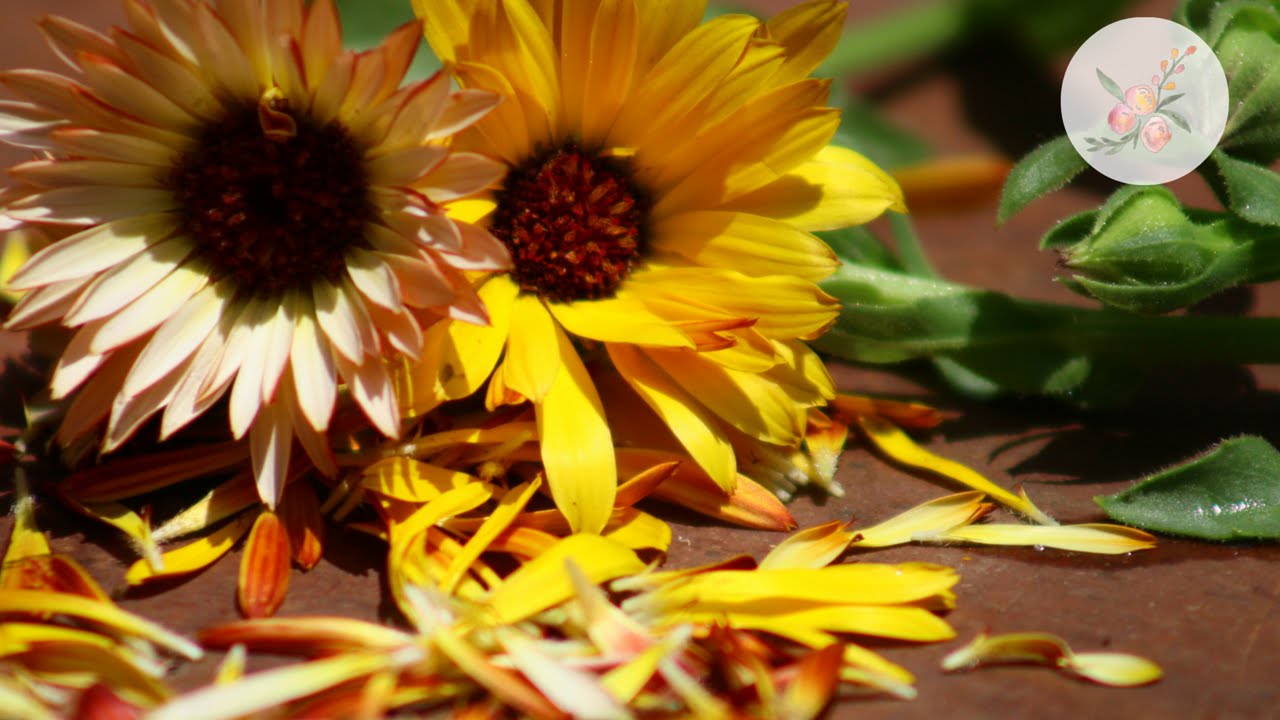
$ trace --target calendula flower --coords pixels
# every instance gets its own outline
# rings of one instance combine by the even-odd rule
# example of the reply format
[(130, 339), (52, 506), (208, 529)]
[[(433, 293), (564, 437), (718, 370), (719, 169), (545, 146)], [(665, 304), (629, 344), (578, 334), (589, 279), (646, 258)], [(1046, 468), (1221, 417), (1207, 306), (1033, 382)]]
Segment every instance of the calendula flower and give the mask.
[(486, 278), (479, 291), (492, 315), (488, 329), (443, 322), (428, 331), (427, 350), (404, 384), (404, 405), (416, 413), (475, 392), (488, 380), (488, 405), (532, 401), (551, 493), (575, 530), (598, 532), (608, 521), (616, 484), (614, 445), (592, 369), (611, 365), (658, 415), (685, 450), (725, 491), (733, 487), (738, 467), (731, 432), (784, 449), (799, 446), (808, 409), (832, 397), (834, 387), (821, 361), (803, 342), (822, 333), (837, 315), (837, 303), (814, 284), (834, 270), (838, 261), (812, 232), (865, 222), (889, 208), (904, 209), (895, 181), (859, 154), (828, 145), (841, 119), (826, 103), (830, 83), (807, 77), (840, 37), (845, 5), (829, 0), (805, 2), (766, 23), (744, 15), (721, 16), (700, 26), (706, 3), (657, 1), (550, 3), (525, 0), (418, 0), (414, 4), (430, 43), (461, 85), (498, 91), (506, 102), (457, 139), (457, 146), (499, 157), (509, 170), (487, 224), (512, 254), (513, 270)]
[(0, 104), (4, 140), (51, 154), (10, 170), (19, 183), (1, 198), (6, 215), (29, 224), (60, 226), (75, 231), (32, 257), (11, 279), (10, 288), (28, 291), (5, 325), (20, 329), (54, 321), (77, 330), (52, 375), (52, 393), (59, 399), (78, 391), (58, 435), (65, 445), (107, 419), (103, 451), (118, 448), (150, 417), (162, 411), (161, 437), (170, 436), (228, 394), (229, 425), (236, 439), (249, 434), (258, 491), (269, 506), (279, 501), (294, 436), (319, 468), (333, 468), (325, 436), (340, 385), (345, 385), (374, 426), (390, 437), (398, 434), (400, 415), (384, 359), (421, 352), (424, 324), (442, 316), (483, 323), (487, 317), (463, 271), (506, 268), (507, 249), (486, 232), (446, 216), (448, 205), (496, 181), (503, 165), (472, 153), (451, 152), (446, 137), (489, 111), (498, 97), (475, 89), (451, 95), (445, 76), (399, 88), (418, 41), (415, 23), (397, 30), (378, 48), (360, 54), (342, 51), (338, 16), (331, 0), (126, 1), (128, 26), (104, 35), (57, 16), (41, 21), (48, 40), (75, 72), (72, 78), (33, 69), (0, 73), (0, 83), (27, 101)]

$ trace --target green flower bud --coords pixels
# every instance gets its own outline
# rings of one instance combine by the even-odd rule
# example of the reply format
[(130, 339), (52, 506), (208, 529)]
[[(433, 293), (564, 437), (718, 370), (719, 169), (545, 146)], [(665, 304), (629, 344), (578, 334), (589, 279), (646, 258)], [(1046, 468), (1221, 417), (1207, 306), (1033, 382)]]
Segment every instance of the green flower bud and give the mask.
[(1280, 260), (1280, 252), (1267, 248), (1280, 242), (1277, 232), (1245, 223), (1228, 214), (1196, 212), (1194, 219), (1188, 216), (1174, 196), (1162, 187), (1130, 187), (1117, 192), (1094, 217), (1092, 230), (1072, 244), (1063, 243), (1068, 233), (1056, 230), (1045, 242), (1058, 248), (1064, 267), (1072, 271), (1068, 285), (1113, 307), (1137, 312), (1160, 313), (1187, 307), (1221, 290), (1272, 274)]

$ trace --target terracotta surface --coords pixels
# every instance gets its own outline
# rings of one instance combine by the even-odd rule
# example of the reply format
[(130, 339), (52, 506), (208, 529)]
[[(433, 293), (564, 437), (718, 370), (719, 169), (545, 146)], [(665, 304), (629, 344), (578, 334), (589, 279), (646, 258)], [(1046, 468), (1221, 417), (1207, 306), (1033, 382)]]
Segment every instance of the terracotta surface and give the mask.
[[(929, 646), (879, 645), (886, 655), (918, 674), (919, 698), (913, 702), (849, 699), (832, 708), (831, 717), (1244, 718), (1280, 717), (1280, 689), (1274, 670), (1280, 663), (1280, 547), (1273, 544), (1208, 544), (1165, 539), (1155, 551), (1122, 557), (1099, 557), (1050, 550), (910, 547), (867, 554), (869, 561), (934, 561), (959, 568), (958, 607), (947, 616), (963, 642), (979, 632), (1048, 631), (1063, 636), (1078, 650), (1109, 648), (1143, 654), (1162, 664), (1168, 676), (1155, 686), (1130, 690), (1104, 689), (1039, 668), (1000, 668), (953, 676), (940, 672), (939, 661), (957, 642)], [(1250, 431), (1280, 442), (1280, 374), (1274, 368), (1251, 374), (1228, 368), (1199, 368), (1160, 375), (1131, 412), (1081, 415), (1046, 402), (967, 403), (931, 391), (894, 373), (836, 366), (835, 374), (842, 389), (924, 398), (954, 412), (954, 418), (926, 439), (929, 448), (977, 468), (1003, 486), (1023, 485), (1039, 506), (1066, 523), (1102, 519), (1091, 496), (1118, 491), (1130, 481), (1205, 448), (1223, 437)], [(1056, 218), (1097, 204), (1100, 194), (1074, 189), (1045, 199), (997, 231), (992, 208), (919, 218), (919, 228), (931, 257), (949, 278), (1032, 297), (1080, 302), (1052, 281), (1053, 258), (1035, 250), (1038, 237)], [(898, 121), (929, 136), (943, 154), (1000, 148), (1016, 155), (1029, 149), (1028, 143), (1061, 131), (1050, 123), (990, 140), (979, 108), (964, 107), (965, 89), (975, 73), (1002, 71), (995, 58), (972, 54), (906, 69), (864, 86)], [(130, 609), (189, 634), (207, 624), (233, 619), (236, 553), (194, 578), (162, 588), (125, 592), (122, 569), (133, 556), (112, 534), (58, 511), (45, 515), (57, 549), (75, 556)], [(310, 574), (295, 573), (282, 615), (331, 614), (393, 620), (381, 586), (382, 546), (351, 533), (331, 531), (326, 559)], [(843, 458), (839, 479), (848, 492), (844, 499), (798, 499), (791, 509), (803, 526), (852, 515), (861, 525), (873, 523), (951, 488), (896, 471), (861, 447), (852, 447)], [(66, 12), (96, 27), (115, 11), (114, 3), (35, 0), (7, 0), (0, 8), (0, 66), (52, 66), (51, 57), (25, 23), (36, 12)], [(670, 563), (687, 566), (746, 551), (760, 556), (783, 536), (708, 525), (683, 513), (659, 510), (676, 524)], [(5, 417), (14, 411), (21, 368), (9, 363), (0, 390)], [(171, 679), (181, 688), (206, 682), (212, 663), (179, 668)], [(1201, 182), (1193, 178), (1175, 186), (1197, 202), (1209, 201)], [(1255, 311), (1280, 314), (1280, 296), (1266, 292)], [(1168, 15), (1167, 3), (1146, 3), (1131, 14)], [(890, 3), (868, 3), (855, 13), (871, 15)], [(21, 157), (5, 151), (0, 164)]]

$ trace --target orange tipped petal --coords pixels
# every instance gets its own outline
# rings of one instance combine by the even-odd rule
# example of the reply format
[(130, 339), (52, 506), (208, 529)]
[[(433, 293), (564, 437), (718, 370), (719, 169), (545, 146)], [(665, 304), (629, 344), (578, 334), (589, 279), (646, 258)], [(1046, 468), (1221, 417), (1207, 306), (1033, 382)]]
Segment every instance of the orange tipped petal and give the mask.
[(268, 617), (274, 614), (284, 600), (289, 582), (291, 553), (288, 533), (277, 515), (269, 510), (259, 514), (253, 525), (245, 545), (241, 563), (237, 591), (237, 598), (241, 613), (250, 618)]
[(923, 164), (896, 170), (892, 174), (900, 185), (913, 214), (944, 212), (990, 205), (997, 201), (1007, 175), (1012, 165), (1007, 159), (993, 155), (972, 155), (932, 159)]
[(843, 663), (844, 647), (839, 643), (834, 643), (819, 650), (806, 654), (797, 665), (795, 677), (786, 687), (780, 700), (779, 716), (800, 720), (816, 718), (830, 702), (840, 682), (840, 670)]
[(837, 418), (847, 423), (851, 422), (855, 416), (877, 416), (885, 418), (902, 427), (917, 429), (927, 429), (935, 427), (943, 421), (941, 413), (933, 407), (920, 403), (888, 400), (857, 395), (839, 394), (828, 403)]
[(279, 511), (281, 520), (285, 527), (293, 560), (304, 570), (309, 570), (319, 562), (323, 554), (324, 521), (314, 489), (306, 481), (295, 481), (286, 487), (284, 498)]
[(83, 502), (104, 502), (133, 497), (192, 478), (215, 474), (243, 463), (248, 456), (246, 448), (240, 443), (227, 443), (215, 446), (201, 446), (145, 455), (112, 462), (74, 473), (59, 485), (60, 492)]
[(70, 594), (101, 601), (109, 601), (109, 597), (84, 569), (72, 558), (59, 555), (48, 555), (24, 558), (5, 564), (0, 589), (9, 590), (40, 590)]

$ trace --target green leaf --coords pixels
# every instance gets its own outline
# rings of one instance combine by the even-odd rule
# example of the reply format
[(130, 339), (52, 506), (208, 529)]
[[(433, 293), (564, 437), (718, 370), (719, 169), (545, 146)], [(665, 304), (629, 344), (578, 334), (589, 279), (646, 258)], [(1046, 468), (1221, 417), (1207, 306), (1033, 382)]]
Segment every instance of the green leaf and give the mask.
[(1219, 146), (1234, 157), (1249, 160), (1265, 166), (1280, 156), (1280, 104), (1276, 100), (1280, 95), (1280, 12), (1275, 3), (1264, 0), (1232, 0), (1228, 2), (1216, 2), (1212, 0), (1187, 0), (1174, 13), (1174, 19), (1188, 26), (1207, 41), (1221, 63), (1228, 82), (1230, 109), (1226, 127)]
[(1115, 520), (1148, 530), (1209, 540), (1280, 539), (1280, 453), (1264, 439), (1253, 435), (1225, 440), (1208, 453), (1183, 464), (1150, 476), (1131, 488), (1114, 495), (1096, 497), (1095, 501)]
[(1090, 235), (1095, 224), (1098, 213), (1096, 210), (1083, 212), (1060, 221), (1042, 237), (1040, 245), (1041, 250), (1067, 248), (1075, 245), (1084, 240)]
[(1087, 162), (1076, 150), (1065, 135), (1039, 146), (1016, 164), (1010, 172), (1001, 196), (998, 213), (998, 222), (1003, 223), (1030, 203), (1041, 196), (1061, 188), (1087, 167)]
[(1253, 223), (1271, 226), (1280, 226), (1280, 175), (1268, 169), (1250, 162), (1233, 158), (1221, 150), (1215, 150), (1211, 155), (1204, 173), (1221, 202), (1239, 217)]
[(1096, 73), (1098, 78), (1104, 89), (1121, 102), (1125, 102), (1125, 98), (1124, 93), (1116, 82), (1104, 73), (1100, 68), (1096, 68)]

